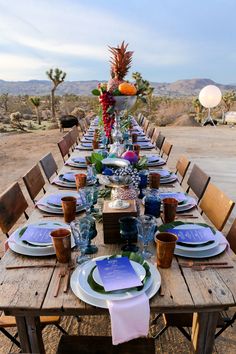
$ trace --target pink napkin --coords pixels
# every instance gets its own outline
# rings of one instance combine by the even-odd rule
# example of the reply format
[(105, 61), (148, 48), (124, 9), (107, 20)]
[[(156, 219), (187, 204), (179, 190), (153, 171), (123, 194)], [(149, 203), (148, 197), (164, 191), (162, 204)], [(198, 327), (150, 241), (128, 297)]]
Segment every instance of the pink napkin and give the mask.
[(142, 336), (147, 336), (149, 329), (150, 309), (148, 296), (144, 293), (140, 295), (127, 300), (115, 301), (107, 301), (108, 307), (110, 314), (111, 318), (112, 340), (113, 346)]

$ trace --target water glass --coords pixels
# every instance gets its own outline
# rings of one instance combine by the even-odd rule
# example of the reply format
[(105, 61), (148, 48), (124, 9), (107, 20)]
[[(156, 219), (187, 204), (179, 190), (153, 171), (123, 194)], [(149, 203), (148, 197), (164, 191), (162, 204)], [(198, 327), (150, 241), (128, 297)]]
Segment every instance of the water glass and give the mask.
[(147, 188), (148, 179), (147, 172), (144, 171), (143, 173), (143, 171), (139, 173), (140, 180), (139, 183), (139, 188), (140, 192), (138, 196), (139, 199), (142, 199), (144, 196), (143, 189)]
[(73, 235), (76, 247), (80, 252), (80, 256), (77, 257), (76, 261), (79, 265), (89, 260), (89, 257), (85, 255), (86, 249), (89, 243), (89, 236), (91, 225), (91, 224), (90, 220), (86, 217), (81, 218), (81, 219), (71, 222), (70, 226), (71, 226), (72, 235)]
[(128, 216), (124, 216), (126, 217), (122, 217), (119, 219), (120, 229), (120, 234), (122, 239), (123, 239), (127, 242), (121, 249), (124, 251), (132, 252), (136, 252), (138, 251), (138, 247), (134, 244), (132, 244), (133, 241), (137, 242), (137, 221), (136, 217)]
[(148, 259), (149, 258), (153, 255), (152, 252), (151, 252), (147, 250), (149, 242), (153, 240), (154, 240), (154, 235), (156, 231), (157, 225), (157, 220), (154, 216), (150, 215), (143, 215), (137, 218), (137, 222), (138, 236), (143, 244), (143, 249), (141, 253), (141, 255), (144, 259)]

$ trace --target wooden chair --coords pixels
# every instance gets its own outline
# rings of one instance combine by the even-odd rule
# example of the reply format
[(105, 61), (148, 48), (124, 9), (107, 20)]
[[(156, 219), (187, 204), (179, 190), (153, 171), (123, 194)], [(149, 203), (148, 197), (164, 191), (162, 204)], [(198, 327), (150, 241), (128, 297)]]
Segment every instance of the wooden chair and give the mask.
[(176, 172), (175, 172), (178, 176), (178, 174), (182, 177), (181, 180), (178, 180), (181, 186), (184, 179), (191, 162), (188, 160), (186, 156), (182, 155), (178, 160), (176, 166)]
[(79, 119), (78, 122), (81, 132), (84, 134), (86, 133), (86, 127), (84, 123), (83, 119)]
[(187, 181), (188, 188), (187, 188), (186, 192), (189, 193), (190, 189), (198, 198), (198, 204), (201, 199), (210, 181), (210, 176), (206, 174), (203, 170), (198, 167), (198, 165), (194, 164), (191, 172)]
[(70, 153), (69, 148), (65, 139), (64, 138), (57, 143), (59, 148), (59, 150), (63, 159), (64, 163), (65, 161), (65, 156), (66, 156), (70, 157)]
[(155, 142), (154, 143), (156, 147), (160, 152), (161, 150), (161, 149), (165, 139), (165, 138), (159, 131), (159, 133)]
[(154, 126), (150, 124), (147, 130), (147, 135), (151, 140), (155, 129), (155, 127)]
[(71, 149), (72, 152), (74, 149), (74, 142), (72, 137), (71, 130), (70, 131), (66, 133), (63, 137), (63, 138), (66, 142), (68, 147), (69, 147), (69, 151)]
[(153, 143), (151, 144), (156, 144), (156, 141), (158, 137), (159, 133), (159, 129), (156, 127), (155, 126), (151, 141)]
[(24, 181), (26, 187), (31, 199), (35, 204), (35, 199), (41, 190), (43, 190), (44, 193), (46, 193), (44, 186), (45, 186), (45, 181), (42, 173), (38, 164), (37, 164), (31, 168), (23, 177), (23, 181)]
[(58, 167), (53, 156), (51, 152), (46, 155), (39, 161), (42, 168), (50, 184), (50, 179), (53, 175), (58, 173)]
[[(191, 327), (192, 323), (193, 315), (190, 313), (182, 313), (178, 314), (177, 313), (173, 314), (160, 314), (153, 320), (152, 324), (155, 324), (162, 315), (164, 322), (164, 327), (157, 333), (151, 336), (156, 339), (166, 331), (170, 327), (174, 327), (178, 328), (181, 333), (189, 340), (191, 340), (191, 335), (182, 327)], [(229, 317), (226, 312), (220, 312), (218, 319), (217, 328), (221, 328), (215, 333), (215, 338), (216, 338), (235, 322), (236, 318), (236, 313)], [(236, 253), (236, 218), (231, 226), (231, 227), (226, 237), (228, 241), (233, 252)]]
[(0, 227), (3, 233), (9, 238), (9, 232), (15, 224), (24, 213), (27, 220), (28, 218), (26, 211), (28, 204), (25, 198), (18, 182), (17, 182), (10, 186), (7, 190), (1, 194), (0, 199)]
[(71, 130), (71, 136), (72, 138), (74, 148), (78, 143), (79, 141), (79, 132), (77, 126), (74, 126)]
[[(21, 348), (20, 343), (16, 338), (17, 336), (17, 332), (14, 336), (7, 331), (7, 327), (8, 328), (16, 327), (16, 322), (15, 317), (11, 316), (0, 315), (0, 331), (18, 347)], [(68, 334), (60, 325), (60, 316), (40, 316), (41, 327), (42, 331), (47, 325), (53, 325), (57, 327), (63, 334), (68, 335)]]
[(148, 119), (146, 117), (145, 120), (143, 124), (143, 129), (145, 133), (147, 133), (147, 129), (148, 129), (150, 123)]
[(215, 227), (220, 231), (223, 229), (230, 215), (235, 204), (232, 200), (227, 197), (222, 191), (213, 184), (209, 183), (201, 200), (199, 205), (201, 209), (201, 214), (205, 214)]
[(165, 140), (162, 146), (161, 151), (161, 155), (162, 159), (164, 157), (166, 163), (168, 161), (173, 145), (169, 143), (169, 142)]

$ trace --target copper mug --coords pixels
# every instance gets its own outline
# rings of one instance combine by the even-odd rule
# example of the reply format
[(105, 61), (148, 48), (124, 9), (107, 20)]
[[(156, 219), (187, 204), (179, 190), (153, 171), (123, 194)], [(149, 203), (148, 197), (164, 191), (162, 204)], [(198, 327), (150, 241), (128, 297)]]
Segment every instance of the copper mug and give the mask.
[(175, 246), (178, 239), (178, 237), (174, 234), (167, 232), (161, 232), (157, 234), (156, 233), (155, 238), (157, 254), (157, 266), (161, 268), (169, 268), (171, 265), (174, 253)]
[(75, 197), (71, 196), (66, 196), (61, 199), (63, 212), (64, 216), (64, 219), (66, 223), (69, 223), (75, 219), (76, 212), (76, 208), (77, 200)]
[(53, 244), (58, 262), (63, 263), (69, 263), (71, 259), (71, 234), (70, 230), (61, 228), (62, 229), (57, 229), (53, 231), (50, 233), (53, 243)]

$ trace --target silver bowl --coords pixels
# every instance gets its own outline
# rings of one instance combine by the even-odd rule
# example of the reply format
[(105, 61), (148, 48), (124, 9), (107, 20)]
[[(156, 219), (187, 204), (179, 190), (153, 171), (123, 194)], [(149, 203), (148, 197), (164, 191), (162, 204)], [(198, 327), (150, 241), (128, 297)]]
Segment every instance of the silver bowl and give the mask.
[(114, 96), (115, 102), (115, 109), (119, 114), (122, 111), (126, 110), (130, 110), (134, 105), (136, 103), (137, 97), (138, 96)]
[(118, 176), (112, 175), (114, 176), (107, 176), (103, 175), (99, 177), (101, 183), (107, 186), (116, 188), (129, 186), (132, 182), (131, 176)]

